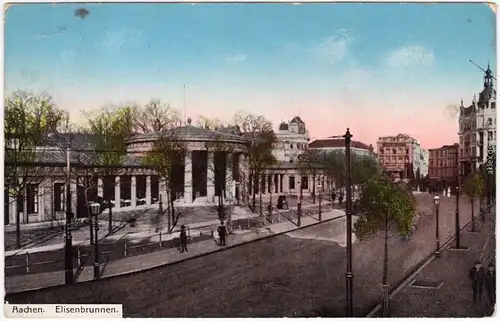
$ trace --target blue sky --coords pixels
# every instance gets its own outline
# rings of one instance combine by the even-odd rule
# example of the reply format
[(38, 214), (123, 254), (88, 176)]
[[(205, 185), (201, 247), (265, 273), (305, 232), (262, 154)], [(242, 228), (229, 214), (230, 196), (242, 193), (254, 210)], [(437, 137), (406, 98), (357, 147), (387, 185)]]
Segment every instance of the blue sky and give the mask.
[[(7, 10), (5, 24), (5, 84), (7, 93), (17, 89), (47, 90), (53, 95), (57, 104), (70, 111), (75, 119), (81, 119), (80, 110), (97, 108), (109, 102), (135, 101), (142, 104), (155, 97), (180, 109), (183, 105), (183, 85), (187, 86), (187, 115), (193, 118), (202, 115), (229, 120), (236, 111), (243, 110), (264, 115), (275, 123), (298, 114), (305, 120), (313, 136), (336, 135), (350, 126), (358, 139), (372, 144), (378, 136), (405, 132), (421, 140), (427, 147), (456, 141), (457, 123), (451, 111), (462, 97), (467, 104), (482, 87), (482, 72), (469, 63), (470, 58), (485, 67), (489, 60), (495, 69), (495, 15), (487, 5), (479, 4), (354, 4), (86, 4), (43, 4), (13, 5)], [(74, 9), (85, 7), (90, 13), (84, 20), (74, 16)], [(429, 135), (429, 128), (446, 129), (439, 138)]]

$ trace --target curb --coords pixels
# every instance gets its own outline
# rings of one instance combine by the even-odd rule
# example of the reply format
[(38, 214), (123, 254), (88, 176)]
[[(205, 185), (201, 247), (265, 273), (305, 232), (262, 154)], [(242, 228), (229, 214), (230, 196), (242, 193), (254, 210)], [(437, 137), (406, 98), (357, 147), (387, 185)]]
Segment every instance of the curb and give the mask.
[[(435, 254), (436, 253), (432, 252), (424, 258), (418, 263), (415, 266), (397, 285), (389, 294), (389, 299), (391, 299), (412, 281), (413, 281), (418, 274), (435, 259)], [(366, 316), (366, 318), (370, 318), (374, 316), (382, 307), (381, 303), (378, 303)], [(456, 236), (454, 233), (443, 245), (441, 245), (440, 249), (445, 249), (455, 240)], [(459, 230), (461, 234), (472, 222), (472, 220), (465, 225)], [(476, 216), (474, 220), (479, 219)]]
[[(318, 225), (326, 222), (330, 222), (346, 216), (345, 214), (339, 216), (313, 223), (306, 226), (296, 227), (290, 230), (264, 236), (245, 242), (240, 243), (219, 248), (215, 250), (184, 258), (173, 262), (165, 263), (155, 266), (149, 267), (142, 269), (137, 269), (112, 275), (102, 277), (98, 280), (93, 279), (80, 282), (76, 282), (71, 286), (73, 287), (92, 282), (97, 282), (103, 280), (103, 279), (125, 277), (140, 273), (149, 271), (172, 265), (210, 255), (211, 254), (224, 251), (252, 243), (260, 241), (292, 232), (302, 229)], [(5, 293), (5, 298), (9, 295), (14, 295), (35, 292), (45, 289), (54, 289), (69, 286), (65, 284), (59, 284), (50, 286), (21, 291)]]

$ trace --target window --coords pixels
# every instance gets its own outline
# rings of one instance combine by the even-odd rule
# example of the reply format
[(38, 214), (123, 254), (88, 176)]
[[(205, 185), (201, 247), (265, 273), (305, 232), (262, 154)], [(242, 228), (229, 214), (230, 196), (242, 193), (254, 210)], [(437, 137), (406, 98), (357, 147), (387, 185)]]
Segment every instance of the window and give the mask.
[(301, 176), (301, 187), (304, 191), (305, 188), (307, 191), (308, 187), (308, 178), (307, 176), (303, 176), (302, 178)]
[(54, 201), (55, 211), (63, 211), (65, 210), (64, 203), (65, 198), (64, 195), (64, 190), (65, 184), (63, 183), (55, 183), (54, 186)]
[(396, 148), (395, 150), (394, 148), (392, 151), (393, 154), (396, 154), (397, 152)]
[(289, 163), (293, 163), (294, 162), (293, 158), (290, 158)]
[(289, 176), (289, 189), (295, 189), (295, 177), (293, 176)]
[(488, 131), (488, 139), (489, 141), (493, 140), (493, 132), (492, 131)]
[(27, 210), (29, 214), (38, 213), (38, 186), (39, 185), (31, 184), (27, 186)]
[(290, 149), (293, 149), (294, 148), (292, 143), (291, 145), (290, 143)]
[(492, 125), (492, 118), (488, 118), (487, 121), (487, 125), (490, 126)]

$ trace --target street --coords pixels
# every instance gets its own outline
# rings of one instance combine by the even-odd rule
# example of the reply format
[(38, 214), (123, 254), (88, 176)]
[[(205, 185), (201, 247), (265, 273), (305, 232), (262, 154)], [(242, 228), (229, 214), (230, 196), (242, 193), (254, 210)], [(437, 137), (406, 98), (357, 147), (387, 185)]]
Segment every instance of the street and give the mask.
[[(242, 317), (325, 316), (336, 317), (344, 316), (345, 294), (345, 248), (328, 238), (338, 240), (338, 235), (331, 235), (331, 231), (340, 231), (335, 225), (339, 221), (332, 221), (318, 226), (301, 229), (300, 235), (295, 232), (243, 245), (235, 248), (137, 274), (100, 280), (95, 282), (77, 284), (72, 287), (65, 287), (8, 295), (7, 300), (12, 303), (123, 303), (126, 316), (149, 317)], [(353, 247), (354, 297), (354, 312), (356, 316), (365, 316), (380, 300), (380, 285), (382, 273), (383, 238), (376, 237), (366, 242), (355, 242)], [(429, 206), (425, 204), (421, 208), (420, 226), (410, 240), (406, 241), (399, 237), (392, 236), (389, 241), (389, 282), (393, 285), (399, 281), (422, 259), (434, 250), (433, 210), (426, 210)], [(450, 237), (453, 230), (443, 226), (454, 223), (454, 207), (451, 202), (442, 201), (442, 240)], [(469, 211), (461, 211), (461, 224), (465, 225), (469, 219)]]

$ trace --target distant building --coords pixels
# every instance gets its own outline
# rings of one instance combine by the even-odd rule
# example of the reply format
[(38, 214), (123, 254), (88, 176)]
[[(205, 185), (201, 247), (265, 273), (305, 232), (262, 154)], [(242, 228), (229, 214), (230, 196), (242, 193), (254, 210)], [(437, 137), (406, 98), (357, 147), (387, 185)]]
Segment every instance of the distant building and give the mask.
[[(308, 148), (311, 149), (319, 150), (327, 152), (334, 151), (345, 151), (345, 139), (331, 138), (332, 137), (325, 139), (319, 139), (312, 141), (314, 142), (309, 143)], [(351, 141), (351, 151), (360, 156), (366, 156), (375, 157), (373, 150), (373, 146), (357, 141)]]
[(478, 100), (474, 97), (471, 105), (467, 107), (464, 106), (462, 101), (460, 106), (459, 127), (459, 148), (460, 170), (461, 174), (466, 176), (477, 169), (481, 164), (486, 162), (487, 150), (490, 145), (496, 150), (496, 91), (494, 87), (492, 73), (488, 65), (484, 78), (484, 86)]
[(431, 149), (429, 151), (430, 156), (429, 159), (429, 179), (436, 181), (445, 181), (449, 183), (453, 183), (456, 179), (457, 171), (457, 153), (459, 148), (459, 144), (457, 143), (452, 145), (445, 145), (439, 148)]
[(426, 175), (428, 171), (428, 160), (429, 156), (428, 151), (421, 147), (419, 142), (416, 139), (405, 134), (399, 134), (395, 136), (380, 137), (377, 142), (378, 157), (381, 167), (392, 177), (397, 180), (408, 181), (414, 177), (420, 176), (421, 177)]
[(276, 158), (279, 162), (296, 163), (298, 158), (298, 155), (304, 152), (307, 148), (309, 140), (309, 135), (305, 124), (300, 117), (296, 116), (289, 122), (282, 122), (279, 126), (278, 132), (276, 133), (277, 139), (273, 153)]

